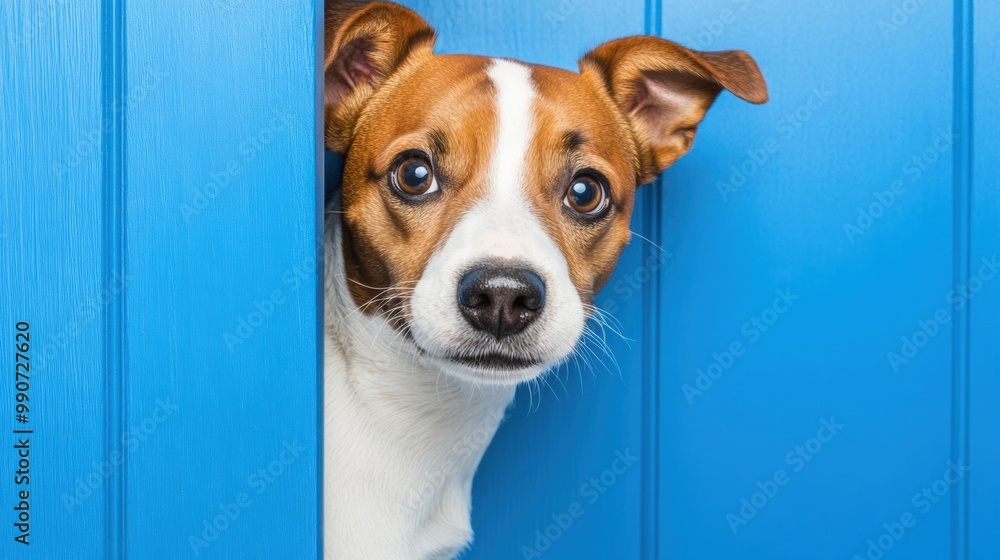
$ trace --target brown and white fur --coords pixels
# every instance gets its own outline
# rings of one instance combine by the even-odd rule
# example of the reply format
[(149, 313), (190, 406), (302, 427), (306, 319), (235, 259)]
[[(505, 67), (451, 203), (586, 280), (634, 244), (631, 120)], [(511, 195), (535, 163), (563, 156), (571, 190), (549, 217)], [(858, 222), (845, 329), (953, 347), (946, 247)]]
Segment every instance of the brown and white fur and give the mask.
[(519, 383), (533, 380), (570, 355), (580, 339), (596, 293), (607, 280), (630, 237), (629, 222), (637, 186), (646, 183), (690, 149), (698, 123), (723, 88), (755, 104), (767, 101), (766, 87), (755, 62), (743, 51), (696, 52), (655, 37), (632, 37), (603, 44), (582, 58), (579, 73), (510, 60), (433, 53), (435, 33), (416, 13), (393, 4), (334, 1), (326, 8), (326, 147), (346, 156), (342, 192), (326, 223), (326, 267), (324, 540), (326, 560), (422, 560), (451, 558), (471, 542), (470, 503), (472, 477)]

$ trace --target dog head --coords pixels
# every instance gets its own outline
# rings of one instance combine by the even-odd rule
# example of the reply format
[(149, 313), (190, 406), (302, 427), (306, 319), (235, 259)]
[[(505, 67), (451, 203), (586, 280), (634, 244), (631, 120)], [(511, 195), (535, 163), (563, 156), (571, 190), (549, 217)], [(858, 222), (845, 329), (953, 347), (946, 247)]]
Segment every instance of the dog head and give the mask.
[(596, 293), (607, 281), (630, 237), (629, 223), (637, 186), (648, 182), (690, 149), (699, 122), (723, 88), (754, 104), (767, 101), (766, 86), (755, 62), (744, 51), (696, 52), (655, 37), (633, 37), (602, 44), (581, 59), (579, 73), (506, 59), (434, 54), (435, 33), (416, 13), (392, 3), (333, 2), (328, 9), (325, 66), (325, 119), (327, 148), (346, 155), (341, 201), (344, 269), (353, 303), (364, 313), (384, 316), (419, 357), (462, 379), (506, 385), (531, 379), (570, 354), (580, 339)]

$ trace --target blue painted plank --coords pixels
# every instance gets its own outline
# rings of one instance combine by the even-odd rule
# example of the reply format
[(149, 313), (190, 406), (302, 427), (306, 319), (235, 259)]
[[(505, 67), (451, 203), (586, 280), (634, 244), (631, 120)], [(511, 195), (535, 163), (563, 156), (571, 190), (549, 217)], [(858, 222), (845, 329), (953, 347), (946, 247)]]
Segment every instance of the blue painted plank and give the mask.
[(320, 145), (316, 86), (321, 2), (131, 2), (126, 6), (128, 111), (127, 125), (125, 268), (131, 280), (125, 298), (126, 428), (138, 441), (127, 457), (125, 490), (127, 557), (148, 559), (205, 558), (317, 558), (319, 554), (320, 360), (321, 307), (318, 302), (319, 185)]
[[(971, 211), (974, 187), (973, 160), (975, 141), (973, 134), (974, 88), (973, 0), (955, 0), (953, 9), (954, 13), (953, 87), (954, 91), (953, 120), (957, 139), (952, 159), (953, 172), (952, 241), (953, 246), (952, 271), (954, 290), (949, 293), (949, 312), (951, 317), (952, 367), (951, 455), (953, 462), (967, 469), (971, 468), (969, 443), (970, 433), (969, 419), (970, 345), (970, 305), (974, 296), (968, 289), (973, 286), (971, 275), (972, 259)], [(970, 475), (963, 475), (954, 485), (950, 493), (951, 517), (951, 557), (957, 559), (969, 559), (969, 503)]]
[[(744, 48), (758, 59), (771, 89), (771, 103), (757, 109), (724, 94), (702, 126), (693, 151), (668, 172), (662, 215), (665, 239), (677, 252), (662, 273), (661, 558), (865, 558), (870, 539), (889, 547), (894, 558), (947, 558), (950, 551), (950, 499), (913, 497), (943, 478), (951, 455), (951, 323), (935, 324), (939, 310), (948, 318), (947, 294), (952, 287), (952, 6), (948, 3), (921, 3), (915, 12), (895, 14), (898, 3), (889, 0), (861, 3), (796, 3), (773, 0), (713, 0), (705, 2), (667, 1), (664, 6), (663, 34), (704, 50)], [(883, 534), (908, 513), (916, 524), (896, 536)], [(902, 348), (915, 338), (919, 351)], [(843, 425), (834, 436), (825, 424)], [(907, 362), (889, 360), (894, 351)]]
[(983, 259), (994, 264), (1000, 260), (1000, 235), (997, 224), (1000, 213), (1000, 141), (1000, 108), (995, 94), (1000, 88), (1000, 36), (995, 32), (1000, 24), (1000, 6), (994, 2), (976, 1), (974, 7), (974, 51), (972, 124), (973, 130), (971, 212), (971, 237), (968, 293), (972, 295), (968, 307), (970, 321), (969, 440), (971, 473), (969, 481), (969, 559), (974, 560), (1000, 559), (1000, 538), (996, 529), (1000, 516), (1000, 439), (1000, 356), (1000, 277), (992, 267), (984, 267)]
[[(104, 425), (106, 408), (103, 352), (105, 305), (121, 288), (121, 279), (105, 279), (102, 274), (102, 184), (101, 9), (97, 0), (62, 4), (5, 2), (0, 7), (0, 187), (0, 363), (5, 375), (0, 386), (0, 443), (2, 523), (0, 558), (49, 560), (69, 556), (84, 560), (106, 558), (105, 522), (108, 463)], [(28, 398), (27, 423), (17, 422), (15, 368), (17, 363), (30, 363), (29, 379), (20, 387)], [(30, 504), (28, 546), (14, 541), (21, 529), (14, 526), (23, 511), (14, 510), (23, 500)], [(17, 357), (17, 322), (30, 324), (26, 361)], [(18, 463), (16, 444), (25, 437), (30, 438), (27, 469)], [(28, 471), (27, 484), (19, 484), (17, 470)], [(30, 429), (33, 434), (14, 434), (13, 429)], [(27, 501), (17, 494), (28, 491)]]
[[(622, 257), (618, 271), (597, 303), (624, 323), (624, 335), (635, 341), (627, 343), (609, 332), (607, 339), (618, 366), (597, 348), (589, 348), (598, 355), (572, 362), (541, 386), (522, 389), (485, 457), (474, 484), (473, 527), (476, 534), (473, 546), (464, 559), (558, 558), (640, 558), (642, 479), (642, 355), (641, 351), (642, 279), (648, 278), (649, 266), (659, 267), (667, 255), (637, 238)], [(503, 56), (576, 70), (579, 57), (605, 40), (642, 33), (645, 28), (645, 4), (640, 0), (625, 2), (607, 0), (583, 2), (548, 0), (534, 2), (462, 1), (444, 3), (425, 0), (403, 2), (423, 15), (438, 31), (438, 52)], [(638, 457), (621, 475), (610, 470), (620, 454)], [(583, 512), (574, 518), (569, 512)]]

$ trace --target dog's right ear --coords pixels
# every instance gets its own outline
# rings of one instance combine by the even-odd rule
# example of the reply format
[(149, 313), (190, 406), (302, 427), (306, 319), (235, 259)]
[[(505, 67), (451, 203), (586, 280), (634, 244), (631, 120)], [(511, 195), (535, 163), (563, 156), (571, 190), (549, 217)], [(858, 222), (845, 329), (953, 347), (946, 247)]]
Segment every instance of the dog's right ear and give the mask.
[(408, 60), (416, 56), (432, 54), (436, 37), (432, 28), (416, 13), (399, 5), (385, 2), (359, 2), (344, 0), (328, 0), (325, 17), (325, 146), (334, 152), (345, 153), (350, 144), (357, 118), (368, 99), (384, 81)]

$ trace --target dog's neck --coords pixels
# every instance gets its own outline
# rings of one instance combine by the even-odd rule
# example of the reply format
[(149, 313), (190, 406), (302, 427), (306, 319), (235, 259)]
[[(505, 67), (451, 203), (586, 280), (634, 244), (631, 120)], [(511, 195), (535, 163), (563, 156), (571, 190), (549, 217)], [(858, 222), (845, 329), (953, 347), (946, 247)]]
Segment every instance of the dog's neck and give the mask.
[(324, 493), (326, 512), (324, 527), (327, 560), (412, 560), (450, 559), (472, 540), (470, 517), (471, 479), (513, 396), (514, 387), (477, 386), (456, 379), (421, 361), (408, 341), (379, 315), (371, 316), (358, 309), (348, 292), (343, 258), (340, 220), (332, 213), (326, 224), (325, 414)]

